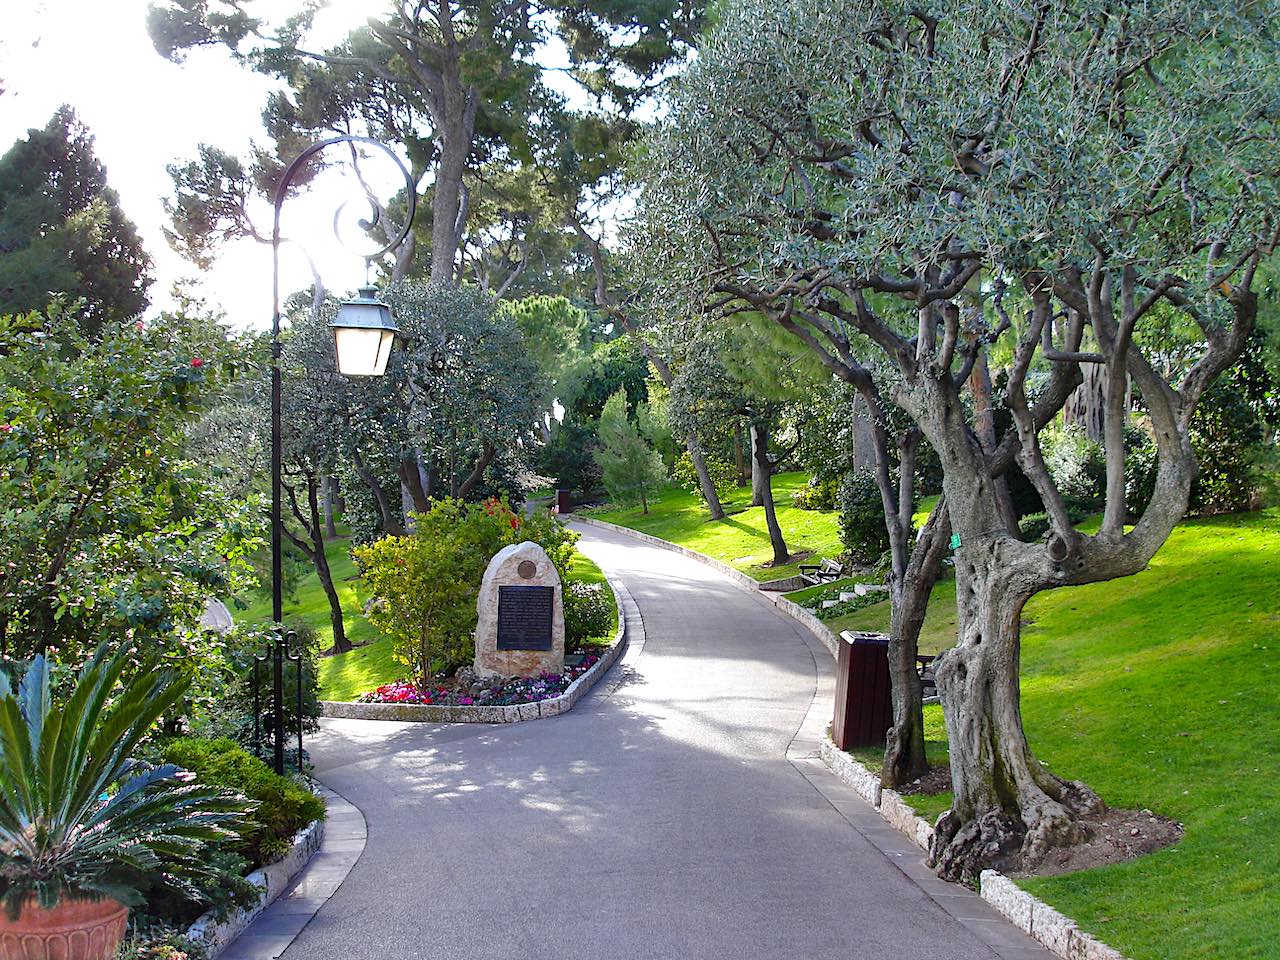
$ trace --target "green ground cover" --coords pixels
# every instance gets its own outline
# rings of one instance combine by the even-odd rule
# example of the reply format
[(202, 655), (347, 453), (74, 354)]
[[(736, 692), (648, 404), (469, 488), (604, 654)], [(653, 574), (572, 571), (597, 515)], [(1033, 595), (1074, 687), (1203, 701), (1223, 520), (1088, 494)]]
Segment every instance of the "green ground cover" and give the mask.
[[(798, 574), (798, 562), (775, 568), (764, 565), (773, 557), (762, 507), (750, 507), (750, 487), (737, 487), (722, 501), (727, 515), (723, 521), (711, 521), (702, 500), (682, 487), (671, 485), (651, 502), (649, 513), (644, 515), (639, 507), (626, 509), (605, 508), (587, 511), (588, 515), (677, 543), (727, 563), (761, 581)], [(823, 557), (837, 557), (843, 550), (839, 537), (838, 521), (836, 512), (800, 510), (792, 505), (791, 494), (807, 483), (808, 475), (799, 471), (777, 474), (772, 481), (777, 518), (791, 554), (809, 551), (812, 555), (806, 562), (816, 562)]]
[[(1038, 756), (1059, 775), (1088, 782), (1112, 806), (1149, 809), (1185, 823), (1187, 836), (1176, 846), (1130, 862), (1058, 877), (1025, 879), (1022, 884), (1134, 960), (1276, 957), (1280, 941), (1280, 900), (1275, 895), (1275, 877), (1280, 874), (1280, 834), (1273, 825), (1280, 806), (1275, 784), (1280, 781), (1280, 715), (1275, 692), (1280, 669), (1280, 589), (1280, 511), (1187, 522), (1178, 527), (1147, 570), (1131, 578), (1040, 594), (1025, 609), (1022, 654), (1023, 710), (1028, 737)], [(922, 636), (922, 648), (934, 650), (953, 642), (954, 581), (939, 583)], [(945, 758), (945, 736), (938, 708), (925, 708), (932, 761)], [(887, 603), (857, 611), (844, 628), (877, 629), (887, 622)], [(908, 798), (925, 816), (935, 816), (950, 803), (947, 795)], [(878, 766), (879, 756), (872, 750), (860, 756)]]
[[(381, 636), (363, 615), (364, 593), (350, 554), (349, 540), (340, 539), (329, 542), (326, 552), (344, 612), (344, 624), (348, 638), (358, 646), (348, 653), (322, 658), (319, 669), (320, 699), (348, 702), (382, 684), (401, 679), (406, 667), (393, 658), (391, 640)], [(284, 615), (286, 620), (303, 619), (315, 627), (322, 649), (333, 645), (328, 603), (315, 572), (300, 578), (292, 598), (285, 598)], [(601, 584), (612, 601), (613, 593), (599, 568), (582, 554), (575, 554), (569, 572), (570, 579)], [(270, 597), (264, 595), (235, 617), (238, 622), (268, 622), (271, 615)], [(618, 624), (615, 611), (609, 640)]]
[[(348, 639), (354, 644), (366, 643), (379, 637), (377, 632), (363, 615), (363, 605), (366, 600), (350, 551), (350, 541), (344, 537), (326, 543), (326, 556), (344, 614), (344, 626)], [(315, 628), (322, 650), (331, 647), (333, 640), (328, 601), (315, 573), (310, 572), (298, 579), (293, 595), (284, 597), (283, 614), (286, 622), (295, 619), (305, 620)], [(269, 623), (271, 616), (270, 593), (263, 593), (243, 611), (232, 611), (235, 621), (245, 623)]]

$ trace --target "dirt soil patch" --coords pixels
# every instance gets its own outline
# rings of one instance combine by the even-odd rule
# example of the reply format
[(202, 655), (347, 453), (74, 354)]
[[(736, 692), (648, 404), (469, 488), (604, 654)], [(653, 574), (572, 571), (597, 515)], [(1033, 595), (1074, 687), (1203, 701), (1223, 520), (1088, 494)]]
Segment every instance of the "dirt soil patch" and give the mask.
[(952, 789), (951, 773), (949, 767), (936, 765), (930, 767), (927, 773), (922, 777), (900, 788), (898, 792), (903, 794), (932, 795), (948, 791)]
[(1179, 822), (1153, 813), (1149, 810), (1109, 808), (1084, 819), (1089, 838), (1075, 846), (1051, 850), (1031, 874), (1042, 876), (1052, 876), (1130, 860), (1178, 842), (1183, 836), (1184, 828)]
[[(1085, 817), (1086, 839), (1075, 846), (1053, 849), (1034, 869), (1015, 875), (1020, 876), (1052, 876), (1126, 861), (1171, 845), (1179, 841), (1185, 832), (1181, 823), (1144, 809), (1105, 808), (1102, 812)], [(945, 766), (933, 766), (925, 776), (900, 788), (901, 794), (932, 795), (952, 790), (950, 769)]]

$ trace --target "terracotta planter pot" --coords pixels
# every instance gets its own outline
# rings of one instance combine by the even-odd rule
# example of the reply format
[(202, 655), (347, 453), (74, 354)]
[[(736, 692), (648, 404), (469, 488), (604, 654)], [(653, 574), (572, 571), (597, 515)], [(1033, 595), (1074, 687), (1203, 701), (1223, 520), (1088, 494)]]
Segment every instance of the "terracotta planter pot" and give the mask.
[(10, 921), (4, 912), (0, 910), (0, 960), (112, 960), (125, 931), (129, 909), (114, 900), (63, 899), (54, 909), (44, 909), (29, 901), (23, 908), (17, 921)]

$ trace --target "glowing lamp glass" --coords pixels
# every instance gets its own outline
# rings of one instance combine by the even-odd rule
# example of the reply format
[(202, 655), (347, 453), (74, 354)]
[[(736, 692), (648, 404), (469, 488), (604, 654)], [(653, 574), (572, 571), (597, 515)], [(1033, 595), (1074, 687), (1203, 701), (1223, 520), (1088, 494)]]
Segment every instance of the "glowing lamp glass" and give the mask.
[(380, 376), (384, 374), (398, 329), (392, 319), (390, 307), (377, 299), (376, 290), (370, 286), (360, 289), (359, 296), (340, 304), (336, 318), (328, 325), (333, 329), (338, 372), (347, 376)]

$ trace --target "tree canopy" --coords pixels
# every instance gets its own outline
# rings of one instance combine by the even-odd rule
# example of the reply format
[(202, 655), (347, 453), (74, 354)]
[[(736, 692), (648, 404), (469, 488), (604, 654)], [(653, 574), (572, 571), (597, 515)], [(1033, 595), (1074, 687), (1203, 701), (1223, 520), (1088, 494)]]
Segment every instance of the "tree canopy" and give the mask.
[(86, 301), (78, 315), (87, 332), (94, 333), (105, 323), (123, 321), (141, 314), (147, 305), (150, 261), (133, 224), (125, 217), (115, 192), (107, 184), (106, 171), (94, 154), (93, 137), (69, 106), (62, 106), (43, 129), (33, 129), (0, 157), (0, 314), (43, 310), (55, 294)]

